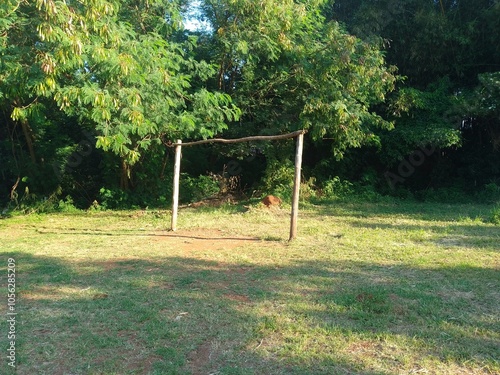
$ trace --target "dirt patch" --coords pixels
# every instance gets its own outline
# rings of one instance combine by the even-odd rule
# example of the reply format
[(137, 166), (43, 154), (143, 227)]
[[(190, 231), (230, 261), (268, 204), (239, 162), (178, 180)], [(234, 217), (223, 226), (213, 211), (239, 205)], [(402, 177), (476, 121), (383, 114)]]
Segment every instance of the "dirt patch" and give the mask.
[(177, 247), (191, 252), (204, 251), (212, 251), (224, 249), (228, 250), (244, 246), (250, 243), (257, 243), (262, 241), (258, 238), (227, 234), (221, 230), (197, 228), (196, 230), (163, 231), (152, 234), (155, 238), (156, 241), (168, 244), (169, 247)]
[(360, 353), (365, 354), (374, 352), (382, 349), (380, 344), (375, 343), (370, 341), (361, 341), (353, 343), (347, 347), (347, 352), (352, 353)]
[(454, 236), (452, 237), (445, 237), (435, 240), (434, 243), (439, 246), (446, 247), (444, 248), (465, 246), (467, 242), (468, 237), (466, 236)]
[(209, 364), (213, 358), (215, 354), (216, 349), (213, 344), (212, 340), (206, 340), (197, 348), (193, 351), (189, 353), (187, 357), (188, 363), (188, 367), (192, 374), (193, 375), (205, 375), (209, 373), (207, 368)]

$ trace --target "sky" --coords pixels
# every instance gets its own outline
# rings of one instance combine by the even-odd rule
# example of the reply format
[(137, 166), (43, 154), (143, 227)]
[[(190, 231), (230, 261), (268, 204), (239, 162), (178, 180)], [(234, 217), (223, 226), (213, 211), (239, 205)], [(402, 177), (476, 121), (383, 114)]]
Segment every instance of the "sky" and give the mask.
[(206, 30), (210, 29), (210, 24), (205, 21), (201, 21), (197, 18), (200, 14), (200, 5), (201, 7), (200, 1), (196, 0), (195, 1), (191, 1), (188, 10), (184, 15), (184, 26), (187, 30), (191, 31), (195, 31)]

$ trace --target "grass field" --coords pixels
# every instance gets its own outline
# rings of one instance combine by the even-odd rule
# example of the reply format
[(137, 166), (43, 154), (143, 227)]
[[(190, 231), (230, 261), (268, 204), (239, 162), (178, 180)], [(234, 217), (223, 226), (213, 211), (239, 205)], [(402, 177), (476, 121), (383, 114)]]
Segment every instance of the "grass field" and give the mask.
[(393, 203), (336, 203), (305, 207), (300, 211), (298, 239), (288, 244), (289, 210), (253, 207), (246, 212), (239, 206), (180, 210), (178, 232), (169, 232), (170, 212), (153, 210), (17, 216), (0, 220), (2, 291), (4, 301), (0, 301), (2, 351), (0, 373), (13, 373), (7, 363), (7, 259), (16, 260), (16, 374), (211, 374), (216, 375), (271, 374), (500, 374), (500, 227), (481, 221), (491, 206)]

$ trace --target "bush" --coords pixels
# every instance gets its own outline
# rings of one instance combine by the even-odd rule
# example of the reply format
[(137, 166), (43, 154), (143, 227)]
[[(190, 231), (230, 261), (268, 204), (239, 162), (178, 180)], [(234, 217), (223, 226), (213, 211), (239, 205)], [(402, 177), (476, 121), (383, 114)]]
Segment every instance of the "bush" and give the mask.
[(478, 197), (481, 202), (490, 203), (500, 202), (500, 186), (499, 186), (495, 183), (491, 183), (486, 185), (485, 185), (483, 189), (478, 195)]
[(113, 189), (108, 189), (103, 187), (99, 191), (99, 199), (98, 199), (100, 206), (104, 209), (119, 209), (127, 207), (130, 205), (130, 199), (127, 193), (119, 188)]
[(317, 194), (317, 192), (315, 188), (315, 184), (316, 180), (313, 176), (306, 181), (302, 182), (300, 186), (300, 200), (304, 202), (315, 198)]
[(65, 199), (60, 199), (57, 205), (57, 211), (69, 213), (76, 212), (80, 211), (75, 205), (73, 200), (71, 196), (67, 195)]
[(496, 225), (500, 225), (500, 203), (497, 203), (495, 207), (491, 210), (490, 215), (490, 221)]
[(355, 190), (354, 186), (351, 182), (344, 180), (343, 182), (337, 175), (335, 177), (324, 182), (321, 192), (322, 197), (326, 199), (335, 199), (348, 197), (348, 196), (353, 194)]
[(293, 163), (288, 160), (283, 161), (273, 160), (275, 161), (269, 162), (262, 183), (264, 195), (272, 194), (281, 198), (285, 202), (291, 202), (292, 198), (295, 169)]
[(198, 201), (217, 195), (220, 191), (220, 187), (218, 182), (213, 177), (201, 175), (195, 178), (191, 177), (186, 174), (182, 174), (180, 180), (180, 191), (179, 193), (181, 201), (190, 203)]
[(371, 202), (390, 202), (393, 198), (389, 196), (384, 195), (378, 192), (374, 186), (368, 185), (354, 184), (354, 192), (350, 195), (354, 195), (356, 200)]
[(68, 213), (81, 211), (75, 205), (73, 198), (69, 195), (62, 199), (61, 197), (62, 193), (62, 189), (59, 186), (50, 196), (41, 198), (34, 194), (30, 193), (29, 189), (26, 185), (23, 195), (10, 202), (8, 206), (3, 211), (4, 213), (13, 212), (19, 212), (25, 214), (29, 214), (34, 213), (43, 214), (57, 212), (64, 212)]

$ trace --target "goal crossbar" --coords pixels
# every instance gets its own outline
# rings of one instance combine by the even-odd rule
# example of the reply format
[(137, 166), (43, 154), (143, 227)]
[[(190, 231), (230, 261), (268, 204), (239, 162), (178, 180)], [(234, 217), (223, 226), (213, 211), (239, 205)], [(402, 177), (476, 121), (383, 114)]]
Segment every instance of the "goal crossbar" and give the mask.
[(227, 144), (254, 141), (269, 141), (293, 138), (297, 138), (295, 160), (294, 185), (293, 189), (291, 218), (290, 229), (290, 234), (289, 241), (293, 240), (296, 236), (297, 230), (298, 210), (302, 160), (303, 142), (303, 138), (307, 130), (299, 130), (294, 132), (285, 134), (266, 136), (252, 136), (234, 139), (226, 139), (218, 138), (189, 142), (183, 143), (179, 140), (175, 143), (166, 144), (167, 147), (175, 147), (175, 162), (174, 167), (173, 190), (172, 215), (171, 230), (176, 232), (177, 226), (177, 221), (179, 197), (180, 164), (181, 162), (181, 146), (190, 146), (211, 143), (223, 143)]

